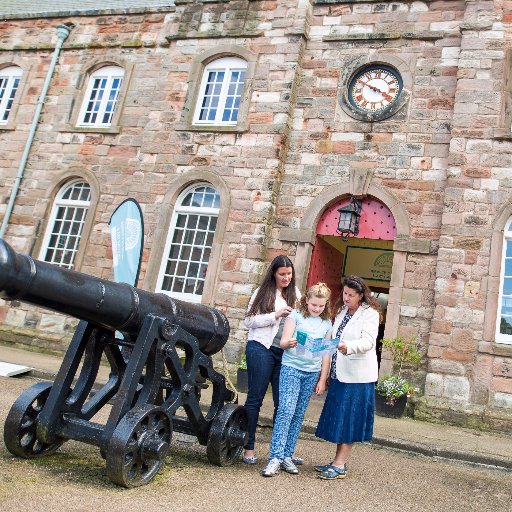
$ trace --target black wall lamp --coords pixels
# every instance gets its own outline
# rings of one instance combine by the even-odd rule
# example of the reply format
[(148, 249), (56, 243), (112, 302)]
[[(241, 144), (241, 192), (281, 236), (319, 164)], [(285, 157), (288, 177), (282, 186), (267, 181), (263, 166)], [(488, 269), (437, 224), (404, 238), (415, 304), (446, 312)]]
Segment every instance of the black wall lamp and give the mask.
[(339, 218), (337, 230), (345, 242), (351, 236), (357, 236), (359, 232), (359, 222), (361, 214), (362, 204), (362, 199), (357, 199), (353, 196), (351, 196), (348, 204), (338, 209), (339, 214)]

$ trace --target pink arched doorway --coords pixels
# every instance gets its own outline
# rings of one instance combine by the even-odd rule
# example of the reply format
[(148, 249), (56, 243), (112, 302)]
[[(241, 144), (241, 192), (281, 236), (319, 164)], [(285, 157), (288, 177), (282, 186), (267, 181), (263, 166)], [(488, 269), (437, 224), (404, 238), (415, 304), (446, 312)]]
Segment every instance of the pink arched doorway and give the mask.
[(344, 275), (357, 274), (364, 278), (372, 290), (381, 297), (385, 309), (386, 305), (393, 259), (393, 243), (396, 237), (396, 231), (395, 220), (391, 212), (381, 201), (369, 196), (363, 199), (362, 204), (358, 235), (345, 241), (337, 232), (339, 216), (338, 209), (348, 204), (351, 197), (347, 196), (333, 204), (323, 213), (317, 225), (315, 243), (312, 254), (307, 281), (307, 287), (319, 281), (324, 282), (332, 289), (334, 303), (341, 292), (341, 281)]

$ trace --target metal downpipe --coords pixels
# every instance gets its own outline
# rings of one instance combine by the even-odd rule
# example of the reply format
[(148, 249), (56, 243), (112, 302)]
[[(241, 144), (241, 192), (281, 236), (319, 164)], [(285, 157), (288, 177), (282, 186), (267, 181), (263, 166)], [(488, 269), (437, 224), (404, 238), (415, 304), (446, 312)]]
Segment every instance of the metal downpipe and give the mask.
[(27, 140), (10, 197), (0, 231), (0, 238), (3, 238), (9, 221), (25, 169), (31, 147), (35, 134), (48, 89), (64, 42), (67, 38), (74, 25), (59, 25), (55, 28), (58, 39), (46, 77), (40, 96), (37, 103), (35, 112)]

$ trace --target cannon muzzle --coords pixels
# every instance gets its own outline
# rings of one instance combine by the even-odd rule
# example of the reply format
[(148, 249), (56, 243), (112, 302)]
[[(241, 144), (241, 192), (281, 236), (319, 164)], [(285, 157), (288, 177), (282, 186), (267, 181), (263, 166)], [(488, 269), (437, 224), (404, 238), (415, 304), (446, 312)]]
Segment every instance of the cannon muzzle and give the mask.
[(173, 324), (178, 325), (197, 338), (200, 349), (205, 355), (212, 355), (220, 351), (227, 341), (230, 328), (226, 317), (216, 309), (200, 304), (195, 304), (173, 299), (165, 294), (148, 292), (123, 283), (116, 283), (35, 260), (28, 255), (16, 253), (4, 240), (0, 240), (0, 298), (7, 300), (18, 300), (46, 308), (90, 322), (114, 331), (119, 331), (129, 339), (135, 339), (146, 316), (150, 314), (166, 318)]

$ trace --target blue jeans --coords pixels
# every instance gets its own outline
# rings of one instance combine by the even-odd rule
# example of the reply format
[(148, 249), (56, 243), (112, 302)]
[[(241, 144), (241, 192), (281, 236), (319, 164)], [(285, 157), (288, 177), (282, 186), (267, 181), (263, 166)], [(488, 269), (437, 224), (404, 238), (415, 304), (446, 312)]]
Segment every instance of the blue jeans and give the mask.
[(294, 454), (295, 447), (312, 393), (318, 380), (320, 372), (307, 372), (283, 365), (281, 369), (280, 380), (280, 389), (279, 406), (276, 417), (270, 447), (270, 452), (269, 459), (276, 458), (282, 461), (286, 457), (290, 457)]
[(248, 424), (248, 442), (245, 447), (246, 450), (254, 450), (255, 436), (261, 406), (269, 385), (272, 384), (272, 392), (274, 404), (274, 421), (279, 403), (279, 379), (283, 350), (272, 346), (268, 349), (258, 342), (254, 340), (249, 340), (246, 347), (246, 354), (248, 385), (248, 392), (246, 401), (244, 406), (247, 414)]

